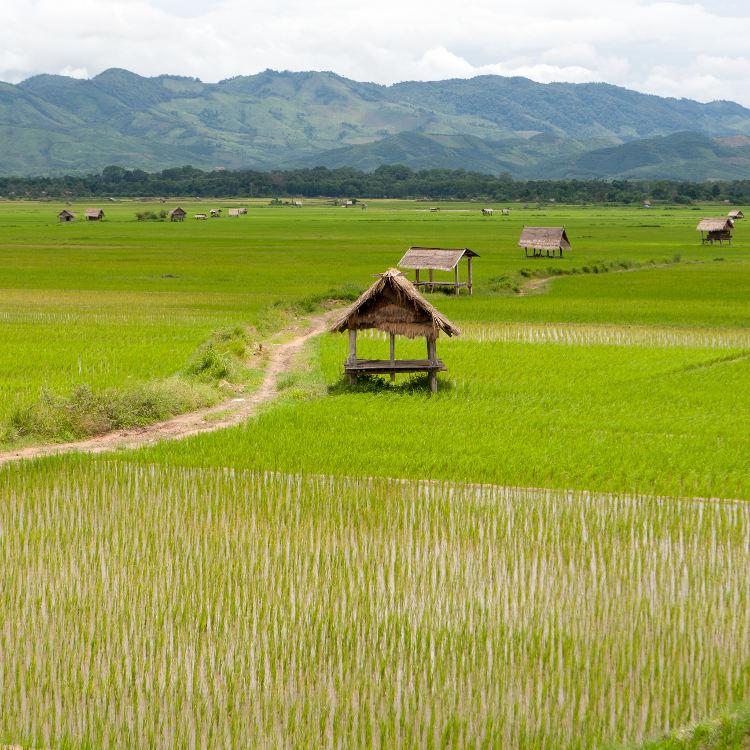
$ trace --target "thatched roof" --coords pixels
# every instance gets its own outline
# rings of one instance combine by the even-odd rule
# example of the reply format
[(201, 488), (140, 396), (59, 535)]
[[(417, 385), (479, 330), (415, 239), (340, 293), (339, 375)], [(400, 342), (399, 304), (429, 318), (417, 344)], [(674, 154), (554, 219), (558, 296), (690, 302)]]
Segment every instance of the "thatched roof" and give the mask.
[(736, 211), (732, 211), (728, 214), (728, 218), (735, 220), (736, 219), (743, 219), (744, 217), (744, 213), (740, 210), (734, 210)]
[(733, 223), (731, 219), (727, 218), (707, 218), (702, 220), (701, 220), (697, 227), (697, 231), (706, 232), (713, 232), (730, 231), (733, 227)]
[(544, 250), (570, 249), (571, 247), (566, 231), (564, 227), (524, 227), (518, 244), (520, 247)]
[(400, 268), (415, 269), (439, 270), (448, 271), (453, 270), (463, 257), (479, 257), (477, 253), (467, 248), (430, 248), (414, 246), (408, 249), (398, 264)]
[(441, 331), (449, 336), (460, 335), (460, 330), (421, 296), (416, 287), (397, 269), (390, 269), (384, 273), (349, 307), (342, 313), (330, 327), (330, 332), (343, 332), (347, 330), (375, 329), (412, 338), (419, 336), (437, 337)]
[(87, 218), (91, 217), (94, 218), (98, 218), (104, 215), (103, 209), (98, 208), (87, 208), (84, 213)]
[(184, 216), (186, 215), (186, 211), (180, 207), (178, 206), (171, 211), (169, 212), (169, 216)]
[(58, 215), (59, 218), (68, 217), (74, 218), (75, 214), (66, 209), (63, 209)]

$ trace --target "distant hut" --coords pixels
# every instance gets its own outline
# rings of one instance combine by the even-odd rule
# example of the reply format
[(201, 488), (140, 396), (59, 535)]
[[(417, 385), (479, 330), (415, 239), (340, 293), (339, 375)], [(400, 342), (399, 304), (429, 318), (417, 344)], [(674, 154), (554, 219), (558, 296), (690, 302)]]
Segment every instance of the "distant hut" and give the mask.
[(185, 210), (178, 206), (176, 208), (169, 212), (170, 221), (175, 222), (181, 222), (185, 220), (186, 214)]
[(219, 218), (221, 217), (222, 209), (210, 209), (210, 217), (213, 218)]
[[(436, 341), (441, 331), (448, 336), (460, 336), (460, 330), (421, 296), (415, 286), (397, 269), (391, 269), (379, 276), (377, 281), (340, 315), (330, 328), (331, 333), (349, 331), (349, 355), (344, 366), (345, 373), (350, 383), (354, 383), (358, 375), (390, 374), (391, 380), (395, 381), (396, 374), (419, 372), (428, 372), (430, 391), (437, 392), (437, 373), (446, 369), (444, 363), (436, 356)], [(386, 360), (367, 360), (357, 359), (356, 348), (357, 330), (378, 329), (390, 335), (390, 358)], [(398, 334), (411, 339), (421, 336), (425, 336), (427, 347), (427, 359), (411, 360), (395, 360), (395, 338)]]
[(207, 220), (208, 216), (204, 213), (198, 213), (193, 216), (197, 220)]
[(734, 210), (736, 211), (732, 211), (728, 214), (728, 218), (732, 220), (733, 221), (744, 219), (744, 213), (740, 210)]
[(481, 211), (482, 215), (488, 216), (492, 216), (494, 212), (492, 208), (482, 208)]
[(87, 221), (100, 221), (104, 219), (104, 213), (102, 209), (98, 208), (87, 208), (84, 213), (85, 217)]
[(510, 209), (506, 208), (502, 209), (501, 213), (503, 216), (507, 216), (510, 215)]
[[(399, 262), (399, 268), (415, 270), (415, 279), (414, 284), (417, 288), (424, 287), (429, 291), (434, 291), (436, 286), (447, 287), (452, 287), (457, 295), (462, 287), (466, 288), (470, 296), (473, 292), (473, 278), (472, 259), (480, 255), (468, 248), (440, 248), (410, 247)], [(454, 272), (454, 281), (434, 281), (434, 271)], [(467, 282), (461, 282), (459, 276), (459, 263), (464, 257), (467, 261)], [(428, 281), (420, 279), (420, 273), (423, 269), (428, 271)]]
[(228, 216), (231, 217), (238, 218), (240, 215), (240, 209), (238, 208), (230, 208), (228, 211)]
[(698, 224), (697, 229), (701, 234), (701, 238), (702, 244), (713, 244), (718, 241), (721, 245), (726, 240), (731, 246), (732, 237), (733, 221), (727, 217), (725, 218), (710, 218), (704, 219)]
[(652, 203), (649, 201), (647, 200), (643, 202), (642, 207), (645, 209), (651, 209), (652, 207)]
[[(518, 245), (524, 248), (526, 257), (542, 257), (545, 252), (547, 257), (556, 257), (556, 252), (561, 258), (564, 250), (571, 250), (571, 245), (564, 227), (524, 227)], [(529, 255), (529, 250), (533, 252)]]
[(248, 211), (249, 210), (245, 207), (241, 207), (238, 209), (239, 215), (247, 215)]
[(74, 214), (66, 209), (63, 209), (58, 215), (58, 220), (62, 223), (73, 222), (75, 219), (75, 214)]
[(301, 207), (303, 204), (304, 203), (300, 200), (294, 199), (296, 200), (292, 200), (292, 205), (296, 207)]

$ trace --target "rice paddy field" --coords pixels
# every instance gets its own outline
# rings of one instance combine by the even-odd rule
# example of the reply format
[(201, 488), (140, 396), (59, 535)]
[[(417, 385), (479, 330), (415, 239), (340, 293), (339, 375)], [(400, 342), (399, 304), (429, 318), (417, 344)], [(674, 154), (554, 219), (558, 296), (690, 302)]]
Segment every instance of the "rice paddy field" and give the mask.
[[(750, 228), (738, 221), (733, 246), (702, 246), (695, 226), (701, 217), (726, 214), (728, 207), (514, 207), (510, 216), (481, 217), (479, 204), (442, 204), (436, 213), (420, 202), (368, 201), (367, 211), (308, 201), (299, 209), (255, 201), (211, 203), (249, 206), (248, 217), (179, 223), (135, 221), (141, 202), (107, 203), (104, 223), (57, 224), (54, 203), (0, 203), (0, 425), (43, 393), (65, 395), (83, 384), (96, 391), (167, 379), (180, 371), (215, 330), (244, 325), (265, 336), (324, 299), (350, 296), (399, 259), (409, 245), (470, 247), (477, 252), (474, 296), (432, 295), (430, 300), (462, 329), (461, 337), (437, 342), (447, 367), (433, 396), (420, 378), (344, 384), (345, 336), (325, 335), (312, 340), (293, 370), (283, 376), (279, 398), (243, 426), (102, 456), (72, 455), (0, 466), (0, 744), (72, 750), (95, 748), (393, 747), (630, 748), (750, 703)], [(522, 225), (566, 225), (574, 251), (562, 260), (528, 259), (516, 244)], [(385, 357), (388, 339), (376, 332), (360, 338), (363, 356)], [(397, 341), (397, 355), (423, 357), (424, 342)], [(189, 217), (209, 204), (185, 202)]]

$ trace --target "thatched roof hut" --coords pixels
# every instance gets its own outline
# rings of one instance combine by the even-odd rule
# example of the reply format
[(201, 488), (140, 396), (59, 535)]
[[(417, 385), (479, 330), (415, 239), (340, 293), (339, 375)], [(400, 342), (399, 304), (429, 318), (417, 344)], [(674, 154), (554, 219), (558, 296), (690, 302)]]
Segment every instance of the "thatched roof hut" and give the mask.
[(75, 220), (75, 214), (74, 214), (66, 209), (64, 209), (58, 214), (58, 218), (60, 222), (71, 222)]
[[(353, 383), (358, 375), (389, 374), (394, 381), (397, 373), (428, 372), (430, 388), (433, 392), (437, 390), (437, 373), (445, 369), (445, 365), (436, 356), (436, 341), (442, 331), (449, 337), (460, 335), (460, 330), (420, 295), (416, 287), (396, 269), (390, 269), (379, 277), (359, 298), (340, 315), (330, 327), (331, 332), (349, 332), (349, 355), (344, 367), (349, 381)], [(357, 330), (376, 329), (390, 334), (390, 360), (363, 360), (357, 358), (356, 349)], [(397, 334), (412, 339), (418, 336), (424, 336), (427, 343), (427, 359), (409, 360), (395, 360), (395, 338)]]
[[(473, 284), (472, 259), (480, 255), (468, 248), (433, 248), (414, 246), (408, 249), (398, 264), (400, 268), (415, 270), (415, 279), (414, 283), (416, 287), (425, 287), (430, 291), (434, 291), (435, 286), (446, 286), (454, 288), (456, 295), (463, 286), (472, 294)], [(433, 271), (454, 272), (454, 281), (435, 281)], [(463, 258), (467, 258), (467, 282), (459, 282), (459, 263)], [(429, 274), (429, 281), (420, 280), (420, 270), (427, 270)]]
[(102, 209), (98, 208), (86, 208), (84, 214), (87, 221), (98, 221), (104, 219), (104, 213)]
[(170, 221), (178, 221), (180, 222), (184, 220), (186, 216), (186, 211), (179, 206), (169, 212)]
[(240, 209), (238, 208), (230, 208), (228, 211), (228, 215), (230, 218), (233, 217), (238, 218), (240, 215)]
[(413, 284), (397, 269), (390, 269), (379, 276), (375, 283), (338, 317), (330, 328), (331, 332), (342, 332), (349, 330), (377, 329), (384, 332), (405, 336), (411, 339), (420, 336), (437, 338), (441, 331), (448, 336), (460, 335), (460, 330), (424, 298)]
[(734, 221), (744, 219), (744, 213), (740, 210), (734, 210), (736, 211), (732, 211), (728, 214), (728, 218), (732, 219)]
[(428, 269), (448, 271), (453, 270), (463, 257), (480, 257), (477, 253), (467, 248), (432, 248), (413, 246), (408, 249), (398, 264), (400, 268), (413, 269)]
[(721, 244), (726, 241), (731, 244), (732, 232), (734, 225), (733, 221), (728, 217), (722, 217), (720, 218), (707, 218), (700, 221), (696, 229), (701, 233), (701, 239), (703, 244), (710, 243), (712, 244), (717, 241)]
[(532, 249), (532, 257), (540, 257), (544, 251), (548, 257), (555, 257), (556, 252), (561, 258), (564, 250), (571, 250), (571, 245), (564, 227), (524, 227), (517, 245), (524, 248), (528, 257), (528, 250)]

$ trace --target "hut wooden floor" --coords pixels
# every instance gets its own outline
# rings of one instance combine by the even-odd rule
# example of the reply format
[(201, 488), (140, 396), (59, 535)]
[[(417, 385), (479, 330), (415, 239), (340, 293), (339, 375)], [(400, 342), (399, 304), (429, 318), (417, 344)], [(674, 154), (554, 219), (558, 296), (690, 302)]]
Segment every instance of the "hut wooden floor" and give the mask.
[(345, 362), (345, 371), (346, 375), (369, 374), (388, 374), (422, 372), (437, 372), (447, 370), (442, 360), (417, 359), (413, 360), (396, 360), (392, 362), (388, 360), (365, 360), (359, 359), (354, 362)]

